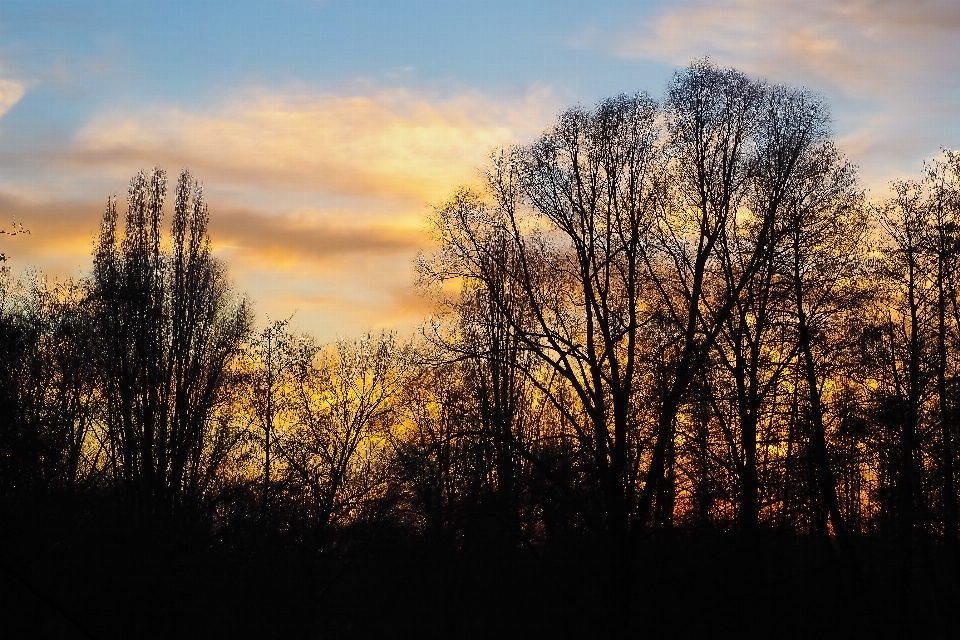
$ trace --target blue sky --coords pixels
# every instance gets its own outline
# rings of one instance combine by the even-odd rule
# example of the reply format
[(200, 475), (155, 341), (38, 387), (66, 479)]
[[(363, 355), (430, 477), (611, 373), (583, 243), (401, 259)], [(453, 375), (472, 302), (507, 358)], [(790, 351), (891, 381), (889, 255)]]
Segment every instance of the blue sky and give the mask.
[(108, 193), (123, 194), (131, 174), (158, 164), (174, 174), (186, 165), (204, 184), (211, 208), (214, 249), (227, 264), (239, 290), (249, 292), (261, 313), (281, 318), (296, 310), (295, 324), (327, 340), (385, 326), (409, 331), (430, 309), (411, 288), (413, 258), (426, 244), (422, 218), (460, 183), (474, 182), (489, 153), (500, 146), (530, 140), (566, 106), (592, 103), (607, 95), (645, 90), (657, 97), (673, 71), (703, 55), (771, 81), (806, 86), (824, 95), (833, 108), (835, 133), (842, 150), (860, 167), (864, 186), (880, 196), (889, 180), (919, 175), (923, 160), (960, 144), (960, 3), (950, 0), (903, 2), (876, 0), (771, 1), (767, 0), (681, 0), (676, 2), (444, 1), (105, 2), (4, 1), (0, 6), (0, 224), (16, 215), (33, 233), (1, 241), (15, 272), (33, 264), (54, 277), (76, 276), (88, 267), (92, 239)]

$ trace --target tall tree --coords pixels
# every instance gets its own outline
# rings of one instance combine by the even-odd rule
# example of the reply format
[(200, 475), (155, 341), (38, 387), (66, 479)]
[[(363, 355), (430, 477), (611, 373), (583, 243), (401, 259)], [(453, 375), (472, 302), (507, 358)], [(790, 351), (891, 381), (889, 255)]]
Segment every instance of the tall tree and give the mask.
[(883, 325), (886, 356), (883, 385), (880, 389), (880, 421), (889, 433), (890, 458), (895, 476), (895, 515), (898, 539), (909, 547), (919, 528), (924, 530), (927, 507), (923, 489), (923, 466), (921, 442), (925, 405), (931, 390), (930, 352), (935, 331), (932, 278), (936, 277), (936, 270), (931, 268), (926, 242), (930, 225), (930, 210), (925, 205), (922, 185), (912, 181), (894, 182), (895, 195), (881, 205), (880, 222), (886, 234), (883, 268), (888, 291)]
[(956, 354), (960, 339), (960, 283), (957, 278), (960, 274), (960, 156), (957, 152), (947, 151), (942, 161), (935, 161), (927, 166), (923, 182), (929, 225), (926, 241), (927, 249), (932, 265), (934, 290), (931, 300), (933, 305), (935, 345), (932, 366), (936, 382), (936, 406), (934, 410), (938, 443), (936, 450), (938, 485), (936, 489), (940, 524), (944, 538), (949, 548), (955, 552), (958, 545), (958, 500), (957, 496), (958, 416), (957, 377), (960, 367)]
[(108, 438), (111, 446), (111, 469), (118, 486), (139, 511), (149, 514), (174, 514), (184, 506), (195, 506), (203, 496), (208, 438), (215, 427), (212, 414), (224, 387), (227, 368), (250, 329), (250, 316), (246, 303), (233, 298), (222, 266), (211, 257), (207, 225), (209, 217), (201, 188), (185, 170), (178, 178), (168, 251), (163, 247), (161, 227), (166, 190), (166, 172), (156, 168), (149, 174), (139, 173), (132, 179), (128, 193), (128, 206), (122, 237), (118, 231), (116, 200), (110, 197), (95, 250), (92, 290), (98, 333)]
[[(756, 134), (765, 111), (761, 109), (765, 88), (737, 71), (718, 69), (702, 59), (674, 77), (668, 89), (666, 142), (669, 159), (669, 190), (655, 228), (648, 259), (649, 269), (656, 290), (674, 327), (673, 348), (665, 355), (670, 362), (669, 373), (664, 382), (656, 438), (638, 507), (637, 521), (640, 527), (651, 520), (653, 504), (672, 504), (674, 491), (672, 480), (674, 425), (689, 388), (708, 358), (712, 348), (745, 289), (754, 278), (774, 243), (776, 210), (748, 211), (745, 200), (755, 167)], [(735, 260), (725, 253), (736, 226), (742, 224), (752, 225), (753, 247)], [(669, 521), (671, 510), (659, 507), (660, 519)]]
[[(616, 540), (626, 540), (636, 475), (636, 426), (633, 422), (636, 344), (644, 310), (640, 301), (643, 284), (642, 240), (654, 213), (660, 165), (656, 104), (645, 95), (616, 97), (600, 104), (595, 111), (571, 109), (536, 143), (501, 157), (488, 176), (493, 208), (477, 199), (460, 196), (439, 211), (437, 222), (447, 252), (462, 275), (480, 281), (519, 341), (567, 384), (583, 409), (586, 425), (554, 396), (548, 396), (567, 421), (588, 459), (603, 502), (596, 509), (604, 529)], [(503, 253), (490, 238), (507, 238), (512, 250)], [(517, 291), (525, 301), (519, 309), (504, 292)]]
[(838, 498), (836, 480), (828, 444), (827, 394), (830, 384), (850, 361), (850, 344), (842, 341), (851, 334), (844, 330), (864, 306), (872, 301), (872, 279), (868, 269), (868, 240), (871, 228), (861, 194), (857, 188), (855, 168), (846, 161), (831, 142), (827, 129), (828, 117), (821, 102), (808, 93), (796, 93), (783, 106), (787, 118), (784, 135), (789, 136), (796, 151), (794, 179), (784, 196), (783, 217), (788, 231), (784, 239), (781, 265), (790, 287), (790, 301), (787, 305), (794, 317), (798, 373), (806, 393), (802, 422), (809, 445), (809, 454), (815, 480), (815, 498), (820, 534), (827, 535), (827, 520), (844, 550), (850, 550), (851, 541)]

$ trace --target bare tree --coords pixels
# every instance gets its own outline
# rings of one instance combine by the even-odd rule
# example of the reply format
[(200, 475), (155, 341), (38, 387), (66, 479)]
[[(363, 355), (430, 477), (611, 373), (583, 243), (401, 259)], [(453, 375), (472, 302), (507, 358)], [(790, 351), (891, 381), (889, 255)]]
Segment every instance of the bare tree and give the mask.
[(93, 365), (93, 332), (85, 300), (87, 292), (83, 283), (68, 281), (50, 286), (45, 278), (35, 273), (29, 273), (14, 286), (1, 317), (4, 352), (4, 414), (0, 448), (4, 451), (6, 474), (17, 478), (11, 482), (19, 494), (40, 497), (72, 495), (78, 489), (90, 487), (97, 478), (101, 453), (90, 436), (96, 413), (96, 378)]
[(333, 348), (316, 352), (306, 344), (296, 372), (298, 380), (294, 402), (295, 422), (275, 444), (284, 462), (289, 487), (300, 495), (308, 514), (311, 548), (321, 551), (329, 541), (329, 536), (335, 528), (356, 521), (364, 514), (363, 508), (385, 492), (389, 468), (387, 457), (390, 432), (394, 421), (393, 401), (402, 384), (406, 366), (405, 349), (396, 343), (395, 335), (384, 333), (378, 336), (368, 335), (354, 342), (340, 341)]
[(958, 545), (957, 462), (958, 420), (957, 376), (960, 371), (960, 363), (955, 356), (960, 339), (960, 306), (958, 302), (958, 275), (960, 271), (960, 154), (946, 150), (943, 161), (936, 161), (927, 166), (924, 177), (925, 203), (929, 218), (926, 242), (926, 251), (932, 264), (934, 292), (931, 299), (934, 309), (935, 358), (931, 364), (936, 380), (936, 406), (933, 411), (937, 425), (937, 499), (943, 536), (949, 548), (955, 552)]
[[(646, 96), (621, 96), (601, 103), (594, 112), (574, 108), (561, 116), (557, 125), (532, 145), (500, 157), (488, 177), (492, 206), (461, 194), (438, 212), (437, 225), (455, 274), (479, 280), (519, 341), (567, 384), (582, 408), (588, 425), (553, 395), (548, 394), (591, 461), (591, 474), (601, 489), (602, 503), (595, 509), (616, 545), (624, 545), (635, 487), (637, 456), (633, 400), (637, 365), (635, 348), (644, 310), (641, 300), (643, 283), (642, 242), (656, 203), (660, 163), (656, 103)], [(508, 291), (518, 291), (525, 303), (518, 308)], [(513, 248), (504, 252), (498, 239), (505, 238)]]
[[(671, 519), (674, 487), (672, 480), (674, 426), (688, 389), (705, 362), (746, 286), (753, 281), (774, 241), (776, 210), (748, 211), (745, 202), (755, 165), (755, 138), (762, 116), (763, 87), (737, 71), (717, 69), (707, 61), (698, 61), (674, 78), (667, 92), (667, 150), (669, 157), (669, 189), (653, 232), (654, 240), (647, 255), (648, 268), (656, 290), (675, 329), (673, 347), (665, 356), (670, 364), (664, 384), (656, 439), (638, 506), (637, 521), (640, 527), (650, 521), (655, 501), (662, 521)], [(738, 224), (753, 225), (753, 249), (739, 257), (738, 263), (724, 253)]]
[(848, 327), (858, 311), (872, 300), (872, 280), (867, 259), (871, 227), (861, 194), (857, 189), (855, 168), (842, 157), (829, 139), (826, 111), (818, 99), (804, 93), (796, 93), (783, 105), (793, 117), (785, 133), (793, 139), (797, 148), (795, 178), (786, 195), (782, 214), (789, 233), (784, 240), (783, 267), (792, 288), (790, 309), (795, 316), (797, 364), (807, 394), (803, 419), (810, 445), (811, 462), (816, 480), (816, 500), (819, 505), (820, 534), (827, 535), (827, 518), (842, 548), (849, 551), (852, 544), (838, 498), (836, 479), (828, 446), (827, 382), (851, 363)]
[(259, 517), (262, 523), (266, 522), (270, 502), (271, 466), (273, 455), (272, 445), (279, 427), (288, 426), (292, 419), (292, 396), (297, 383), (295, 377), (300, 362), (305, 355), (304, 346), (308, 341), (293, 334), (288, 329), (289, 319), (268, 322), (267, 326), (253, 336), (243, 355), (241, 367), (244, 391), (244, 411), (251, 421), (256, 423), (263, 436), (257, 439), (262, 447), (263, 461), (260, 495)]

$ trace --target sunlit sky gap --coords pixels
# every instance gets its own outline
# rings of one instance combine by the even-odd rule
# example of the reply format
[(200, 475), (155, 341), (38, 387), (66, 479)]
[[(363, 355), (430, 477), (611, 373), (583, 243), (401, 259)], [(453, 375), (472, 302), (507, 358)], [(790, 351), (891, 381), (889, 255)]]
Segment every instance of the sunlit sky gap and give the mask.
[(645, 90), (658, 97), (673, 71), (702, 55), (771, 81), (806, 86), (822, 94), (833, 108), (835, 135), (842, 150), (859, 166), (864, 186), (880, 196), (891, 179), (919, 176), (923, 160), (960, 144), (960, 4), (953, 0), (902, 2), (890, 0), (609, 2), (460, 0), (432, 1), (79, 1), (5, 0), (0, 6), (0, 227), (14, 218), (31, 228), (30, 236), (0, 237), (14, 274), (32, 265), (53, 277), (77, 276), (90, 267), (90, 248), (109, 193), (123, 196), (133, 173), (159, 165), (174, 175), (186, 166), (204, 183), (215, 251), (226, 263), (238, 289), (255, 299), (258, 315), (279, 318), (296, 311), (294, 325), (327, 340), (385, 326), (409, 332), (430, 310), (412, 288), (414, 255), (427, 245), (422, 219), (460, 184), (475, 182), (491, 151), (504, 145), (532, 140), (566, 106), (591, 104), (608, 95)]

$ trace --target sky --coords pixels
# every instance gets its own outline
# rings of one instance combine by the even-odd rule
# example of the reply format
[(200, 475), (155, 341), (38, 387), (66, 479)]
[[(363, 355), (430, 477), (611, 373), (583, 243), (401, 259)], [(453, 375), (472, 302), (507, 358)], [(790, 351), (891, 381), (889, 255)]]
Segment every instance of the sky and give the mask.
[(806, 87), (824, 96), (832, 108), (834, 134), (840, 148), (860, 169), (862, 186), (880, 198), (894, 179), (919, 177), (924, 161), (960, 144), (960, 3), (955, 0), (682, 0), (666, 1), (468, 0), (79, 1), (3, 0), (0, 4), (0, 229), (8, 229), (14, 219), (32, 233), (0, 237), (0, 251), (15, 274), (32, 267), (54, 279), (83, 276), (90, 269), (92, 245), (109, 195), (118, 194), (122, 214), (127, 185), (136, 172), (159, 166), (174, 178), (185, 167), (204, 185), (214, 254), (225, 262), (236, 290), (253, 299), (260, 323), (293, 315), (292, 325), (327, 342), (385, 328), (408, 334), (431, 313), (431, 302), (414, 288), (414, 259), (431, 245), (424, 220), (459, 186), (478, 183), (491, 153), (505, 146), (532, 141), (566, 107), (594, 104), (606, 96), (644, 91), (659, 98), (673, 73), (702, 56), (772, 82)]

